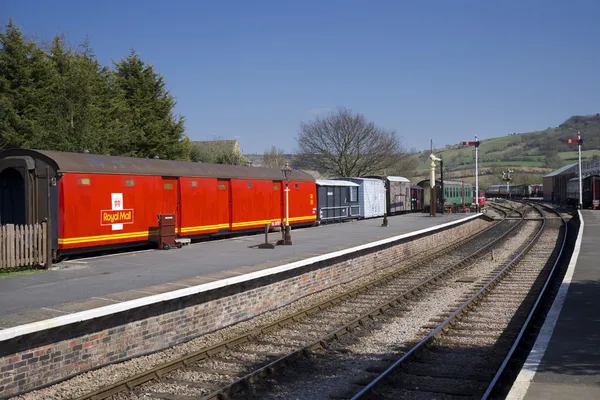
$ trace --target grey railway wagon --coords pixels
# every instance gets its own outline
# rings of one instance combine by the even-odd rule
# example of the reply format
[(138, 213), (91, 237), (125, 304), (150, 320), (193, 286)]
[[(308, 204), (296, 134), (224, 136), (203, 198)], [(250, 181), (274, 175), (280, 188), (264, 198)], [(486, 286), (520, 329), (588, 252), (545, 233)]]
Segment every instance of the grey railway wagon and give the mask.
[(318, 204), (317, 215), (318, 223), (338, 222), (353, 218), (358, 218), (360, 214), (360, 205), (358, 193), (359, 185), (353, 182), (341, 180), (324, 180), (316, 179)]

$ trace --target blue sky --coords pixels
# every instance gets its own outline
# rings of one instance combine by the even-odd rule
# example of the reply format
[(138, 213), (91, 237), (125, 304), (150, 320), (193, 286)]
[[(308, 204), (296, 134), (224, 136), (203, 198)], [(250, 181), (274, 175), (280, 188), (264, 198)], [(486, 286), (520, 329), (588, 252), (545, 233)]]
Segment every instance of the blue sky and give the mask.
[(427, 149), (431, 138), (437, 147), (470, 139), (477, 133), (481, 139), (556, 126), (572, 115), (600, 112), (600, 54), (598, 50), (600, 1), (543, 1), (539, 0), (495, 1), (442, 0), (438, 1), (351, 0), (159, 1), (107, 0), (100, 2), (79, 1), (3, 0), (0, 15), (4, 25), (10, 15), (26, 34), (45, 40), (63, 32), (73, 44), (88, 34), (102, 64), (123, 58), (133, 46), (144, 60), (153, 64), (164, 77), (178, 103), (176, 111), (186, 117), (187, 134), (194, 140), (237, 137), (244, 152), (261, 152), (273, 144), (287, 151), (294, 151), (299, 123), (341, 106), (357, 111), (384, 128), (396, 130), (406, 148)]

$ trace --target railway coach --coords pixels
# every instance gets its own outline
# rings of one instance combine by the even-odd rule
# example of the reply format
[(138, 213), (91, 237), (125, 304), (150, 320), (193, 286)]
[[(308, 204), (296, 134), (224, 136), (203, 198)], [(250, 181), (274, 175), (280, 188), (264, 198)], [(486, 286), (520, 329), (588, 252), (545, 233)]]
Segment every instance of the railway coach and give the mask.
[[(592, 175), (582, 179), (582, 192), (583, 196), (582, 201), (582, 207), (585, 209), (598, 209), (600, 206), (600, 176), (596, 175)], [(579, 203), (579, 177), (570, 179), (567, 183), (567, 204), (574, 207), (578, 207)]]
[[(471, 184), (459, 181), (444, 181), (443, 195), (445, 201), (443, 206), (453, 208), (470, 207), (473, 201), (475, 192), (474, 188)], [(430, 209), (431, 197), (431, 188), (429, 180), (423, 180), (418, 183), (418, 185), (424, 188), (423, 197), (423, 208), (427, 213)], [(442, 194), (441, 188), (442, 184), (441, 180), (436, 180), (435, 186), (436, 190), (436, 201), (437, 205), (436, 210), (441, 212), (442, 208), (441, 200)]]
[[(285, 185), (281, 171), (277, 169), (207, 164), (190, 162), (20, 149), (0, 152), (0, 224), (30, 224), (40, 222), (50, 215), (53, 257), (57, 259), (63, 255), (156, 242), (158, 238), (158, 214), (175, 214), (177, 236), (181, 238), (196, 238), (217, 234), (261, 230), (267, 224), (282, 224), (285, 213)], [(315, 224), (317, 203), (315, 179), (307, 173), (294, 169), (289, 180), (289, 208), (290, 226), (311, 225)]]

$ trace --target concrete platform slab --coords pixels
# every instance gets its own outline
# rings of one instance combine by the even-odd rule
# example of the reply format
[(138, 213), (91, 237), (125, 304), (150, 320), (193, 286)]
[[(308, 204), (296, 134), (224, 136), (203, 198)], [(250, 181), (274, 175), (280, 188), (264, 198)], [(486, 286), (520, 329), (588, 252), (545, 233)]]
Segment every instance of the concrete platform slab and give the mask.
[(584, 210), (581, 214), (583, 218), (583, 227), (582, 236), (575, 246), (574, 254), (560, 289), (533, 348), (507, 399), (524, 399), (528, 400), (541, 399), (600, 399), (600, 249), (598, 245), (600, 238), (600, 212)]
[[(389, 217), (390, 226), (381, 228), (381, 218), (293, 230), (292, 235), (294, 244), (290, 246), (278, 246), (274, 249), (257, 249), (257, 245), (264, 242), (264, 234), (204, 242), (166, 251), (158, 250), (148, 250), (91, 258), (84, 258), (64, 263), (61, 269), (33, 275), (11, 277), (0, 280), (0, 316), (21, 313), (46, 307), (50, 308), (66, 303), (98, 298), (108, 301), (125, 301), (197, 285), (225, 278), (237, 277), (248, 273), (297, 261), (361, 245), (462, 219), (465, 214), (439, 215), (433, 219), (424, 213)], [(281, 233), (276, 232), (269, 235), (269, 241), (274, 243), (281, 237)]]
[(39, 309), (31, 310), (9, 315), (1, 316), (0, 319), (0, 326), (4, 329), (8, 328), (22, 325), (34, 322), (58, 317), (59, 317), (64, 315), (68, 313), (50, 309), (43, 308)]

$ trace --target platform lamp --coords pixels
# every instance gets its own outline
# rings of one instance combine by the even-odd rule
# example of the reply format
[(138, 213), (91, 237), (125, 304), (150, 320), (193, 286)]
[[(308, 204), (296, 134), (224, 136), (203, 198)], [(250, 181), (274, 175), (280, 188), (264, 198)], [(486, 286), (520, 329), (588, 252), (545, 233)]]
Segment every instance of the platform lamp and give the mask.
[(383, 221), (381, 226), (383, 227), (387, 227), (389, 226), (388, 221), (388, 213), (387, 213), (389, 205), (388, 198), (389, 195), (390, 197), (390, 193), (388, 189), (388, 179), (384, 171), (384, 176), (382, 177), (382, 181), (384, 185), (384, 214)]
[(285, 184), (285, 224), (283, 236), (282, 240), (278, 241), (277, 245), (292, 245), (291, 234), (291, 229), (289, 223), (289, 180), (292, 173), (292, 169), (287, 162), (283, 168), (281, 169)]

